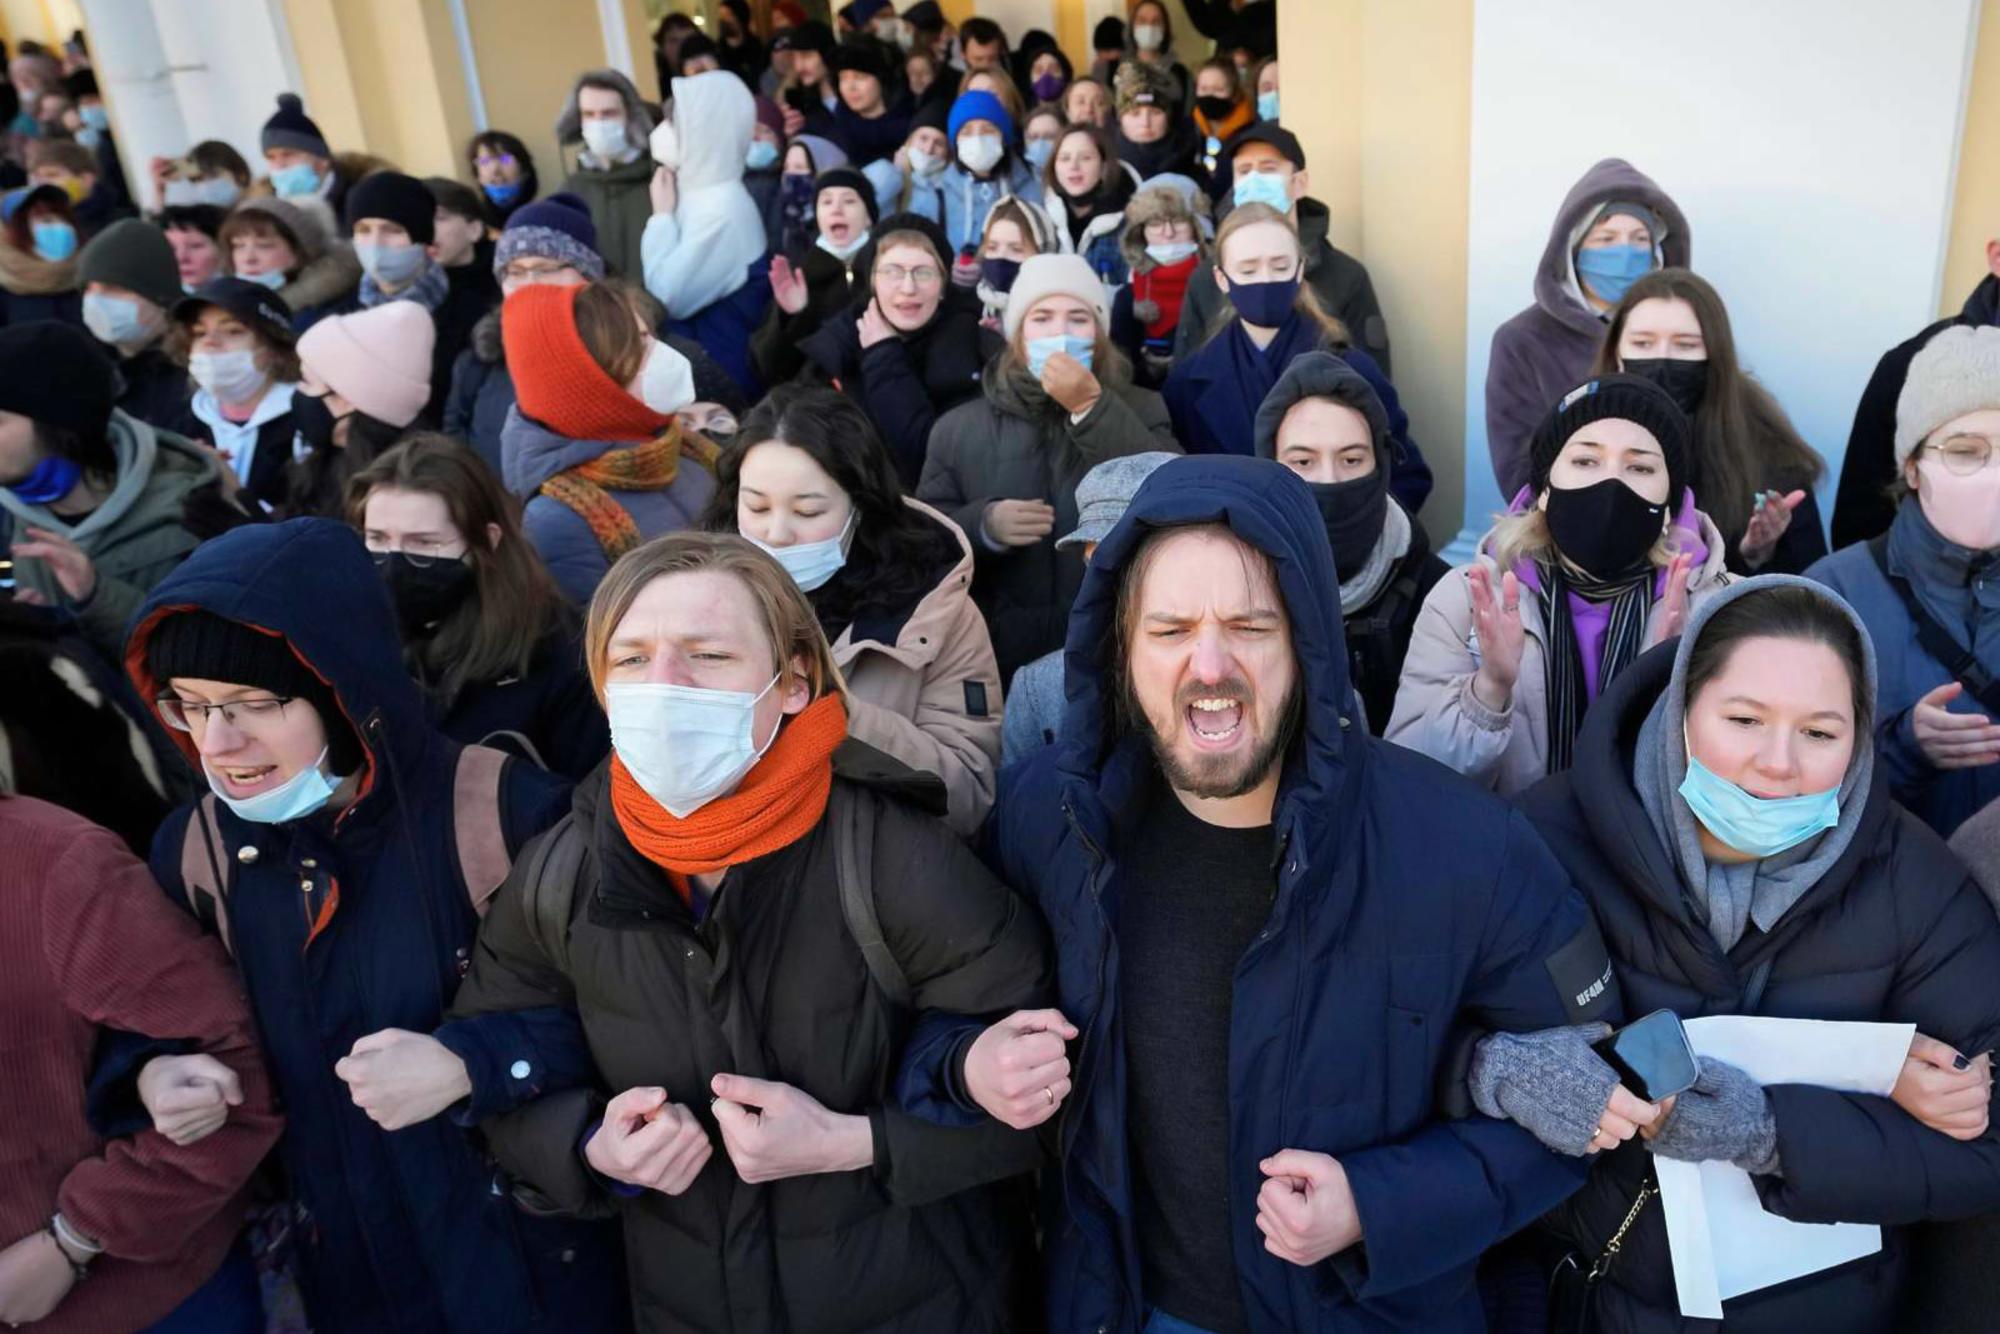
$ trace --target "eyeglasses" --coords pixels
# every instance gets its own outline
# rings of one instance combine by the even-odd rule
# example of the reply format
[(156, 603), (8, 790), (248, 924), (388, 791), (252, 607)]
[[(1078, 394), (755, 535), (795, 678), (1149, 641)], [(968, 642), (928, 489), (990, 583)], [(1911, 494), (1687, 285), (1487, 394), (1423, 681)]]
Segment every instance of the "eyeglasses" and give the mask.
[(513, 155), (504, 153), (495, 155), (482, 153), (475, 157), (475, 166), (479, 168), (491, 168), (510, 167), (516, 165), (516, 160)]
[(400, 554), (414, 567), (425, 568), (436, 562), (460, 559), (465, 553), (465, 545), (459, 542), (420, 537), (407, 540), (397, 547), (378, 546), (371, 542), (368, 546), (369, 555), (378, 568), (386, 568), (391, 557)]
[(169, 694), (155, 701), (163, 722), (174, 729), (190, 733), (205, 727), (215, 713), (220, 712), (225, 722), (248, 734), (256, 734), (275, 726), (281, 720), (283, 707), (292, 701), (293, 697), (258, 697), (213, 704), (185, 700)]
[(942, 271), (937, 267), (929, 265), (908, 266), (887, 264), (876, 267), (877, 275), (894, 287), (900, 287), (907, 279), (920, 288), (937, 284), (942, 281)]
[(1940, 457), (1946, 470), (1954, 475), (1969, 476), (1978, 473), (1988, 465), (1994, 453), (1994, 443), (1991, 438), (1969, 434), (1951, 436), (1939, 444), (1925, 444), (1920, 448), (1934, 453)]
[(537, 284), (569, 280), (564, 275), (571, 275), (577, 278), (582, 277), (572, 265), (563, 264), (528, 266), (513, 261), (502, 268), (500, 276), (502, 280), (520, 283)]

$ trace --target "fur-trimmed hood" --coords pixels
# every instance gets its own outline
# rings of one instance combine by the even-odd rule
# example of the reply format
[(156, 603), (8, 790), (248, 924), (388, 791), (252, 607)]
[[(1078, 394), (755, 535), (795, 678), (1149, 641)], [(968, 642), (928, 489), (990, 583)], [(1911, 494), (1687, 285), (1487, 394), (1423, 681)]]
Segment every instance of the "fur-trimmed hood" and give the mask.
[(1194, 239), (1202, 254), (1207, 254), (1210, 229), (1205, 211), (1206, 197), (1198, 190), (1194, 192), (1197, 202), (1191, 205), (1186, 194), (1163, 178), (1157, 178), (1137, 191), (1126, 204), (1123, 215), (1124, 225), (1120, 235), (1120, 251), (1132, 271), (1142, 271), (1151, 267), (1153, 262), (1146, 252), (1145, 228), (1149, 223), (1161, 221), (1187, 221), (1193, 226)]
[(586, 81), (616, 89), (626, 105), (627, 143), (644, 152), (657, 120), (651, 108), (628, 77), (615, 69), (599, 68), (581, 72), (573, 82), (553, 128), (559, 145), (582, 142), (580, 113), (578, 102), (580, 90)]

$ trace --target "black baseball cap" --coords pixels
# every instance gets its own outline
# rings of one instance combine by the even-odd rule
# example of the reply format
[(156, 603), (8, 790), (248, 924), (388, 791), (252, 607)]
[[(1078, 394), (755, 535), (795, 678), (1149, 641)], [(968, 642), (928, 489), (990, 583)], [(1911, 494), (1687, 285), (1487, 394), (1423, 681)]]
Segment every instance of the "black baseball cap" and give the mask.
[(1306, 165), (1304, 152), (1296, 136), (1275, 122), (1255, 122), (1237, 131), (1224, 144), (1218, 156), (1218, 171), (1229, 171), (1236, 152), (1243, 146), (1250, 143), (1265, 143), (1292, 162), (1296, 170), (1303, 170)]
[(294, 343), (297, 337), (292, 325), (292, 313), (287, 303), (276, 294), (257, 284), (241, 278), (225, 276), (215, 278), (197, 288), (174, 306), (173, 317), (177, 322), (190, 323), (204, 306), (214, 306), (223, 309), (243, 323), (258, 330), (273, 341), (288, 345)]

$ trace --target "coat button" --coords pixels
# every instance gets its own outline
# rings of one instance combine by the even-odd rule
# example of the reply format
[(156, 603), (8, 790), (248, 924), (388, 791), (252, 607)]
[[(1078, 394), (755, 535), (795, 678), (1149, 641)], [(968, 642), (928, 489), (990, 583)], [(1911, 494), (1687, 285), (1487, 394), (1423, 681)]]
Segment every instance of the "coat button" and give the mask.
[(509, 1075), (516, 1080), (525, 1080), (532, 1072), (532, 1065), (527, 1060), (516, 1060), (509, 1066)]
[(247, 866), (256, 864), (260, 855), (259, 850), (254, 846), (247, 845), (238, 849), (236, 856), (239, 863)]
[(311, 894), (315, 888), (313, 880), (309, 878), (302, 878), (300, 882), (300, 888), (302, 893)]
[(304, 858), (301, 862), (302, 869), (311, 870), (318, 868), (316, 859), (310, 858)]

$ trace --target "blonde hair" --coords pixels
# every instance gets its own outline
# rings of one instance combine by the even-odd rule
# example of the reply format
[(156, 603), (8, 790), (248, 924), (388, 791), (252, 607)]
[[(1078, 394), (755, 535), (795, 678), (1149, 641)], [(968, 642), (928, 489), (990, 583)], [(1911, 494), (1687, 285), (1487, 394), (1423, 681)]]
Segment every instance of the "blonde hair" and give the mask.
[[(1511, 570), (1524, 561), (1547, 561), (1555, 551), (1554, 542), (1547, 525), (1545, 511), (1533, 504), (1523, 512), (1498, 514), (1483, 547), (1501, 571)], [(1673, 526), (1669, 523), (1647, 553), (1648, 562), (1656, 568), (1664, 568), (1670, 564), (1679, 547)]]
[(783, 679), (795, 676), (794, 661), (803, 662), (805, 683), (813, 700), (831, 693), (846, 694), (846, 688), (811, 603), (783, 567), (748, 540), (732, 533), (682, 531), (656, 538), (625, 554), (614, 564), (595, 590), (588, 611), (584, 640), (587, 671), (600, 704), (604, 703), (610, 641), (617, 627), (642, 591), (661, 576), (712, 570), (735, 577), (749, 593), (774, 654), (774, 668)]
[[(1218, 272), (1223, 271), (1226, 245), (1237, 233), (1257, 225), (1275, 224), (1284, 228), (1299, 240), (1296, 222), (1292, 217), (1262, 203), (1246, 203), (1233, 208), (1218, 228), (1211, 250), (1213, 268)], [(1298, 275), (1300, 284), (1293, 308), (1320, 328), (1323, 342), (1331, 346), (1343, 348), (1351, 344), (1349, 332), (1341, 321), (1325, 308), (1317, 293), (1305, 279), (1305, 255), (1301, 243)], [(1233, 306), (1225, 300), (1211, 326), (1204, 334), (1204, 343), (1223, 331), (1236, 316)]]

